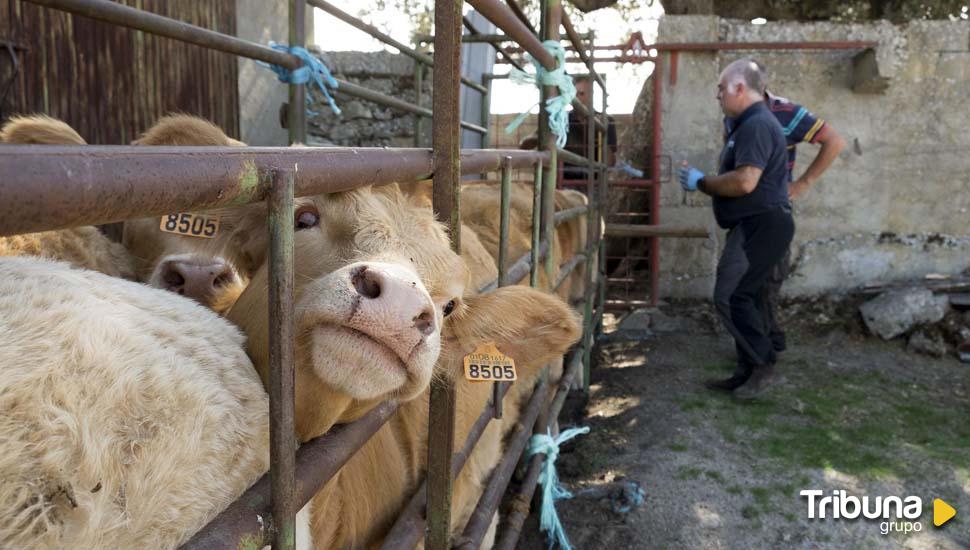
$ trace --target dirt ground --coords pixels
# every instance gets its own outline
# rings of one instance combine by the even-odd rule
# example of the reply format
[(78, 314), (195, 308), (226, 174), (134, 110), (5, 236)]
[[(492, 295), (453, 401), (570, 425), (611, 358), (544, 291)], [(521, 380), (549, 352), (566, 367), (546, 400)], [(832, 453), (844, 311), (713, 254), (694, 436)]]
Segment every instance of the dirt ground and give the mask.
[[(637, 480), (647, 492), (643, 506), (625, 515), (612, 512), (609, 499), (573, 499), (556, 503), (573, 548), (702, 548), (706, 549), (855, 548), (970, 549), (970, 366), (951, 358), (935, 359), (907, 352), (901, 343), (879, 341), (844, 323), (806, 314), (788, 322), (789, 346), (777, 365), (785, 380), (760, 400), (745, 403), (703, 388), (704, 379), (728, 376), (733, 368), (734, 344), (716, 325), (706, 306), (665, 306), (666, 320), (646, 341), (619, 341), (601, 345), (587, 405), (577, 407), (572, 419), (561, 417), (562, 426), (589, 425), (591, 432), (564, 445), (557, 465), (564, 484), (570, 491), (623, 479)], [(881, 535), (878, 520), (807, 519), (807, 499), (798, 494), (803, 489), (846, 490), (851, 496), (919, 496), (924, 504), (919, 533)], [(933, 498), (941, 498), (958, 510), (957, 516), (941, 528), (933, 527)], [(518, 548), (545, 548), (532, 517)]]

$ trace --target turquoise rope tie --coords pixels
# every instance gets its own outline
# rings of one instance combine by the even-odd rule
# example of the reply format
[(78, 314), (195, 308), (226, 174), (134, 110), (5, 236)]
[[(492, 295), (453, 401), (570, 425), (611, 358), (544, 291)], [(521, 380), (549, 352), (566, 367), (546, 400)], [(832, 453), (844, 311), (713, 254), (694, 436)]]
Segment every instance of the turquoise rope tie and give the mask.
[(546, 455), (540, 475), (539, 482), (543, 487), (540, 521), (540, 530), (549, 533), (549, 548), (552, 549), (557, 542), (563, 550), (571, 550), (570, 544), (555, 508), (555, 500), (571, 499), (574, 495), (563, 487), (559, 482), (555, 466), (561, 444), (579, 435), (589, 433), (589, 427), (567, 429), (554, 438), (549, 434), (536, 434), (531, 437), (527, 451), (527, 456), (542, 454)]
[[(510, 73), (510, 80), (517, 84), (531, 84), (540, 88), (544, 86), (556, 86), (560, 92), (558, 96), (546, 99), (545, 109), (549, 115), (549, 128), (557, 137), (556, 141), (557, 147), (562, 148), (566, 143), (569, 128), (567, 107), (576, 96), (576, 90), (571, 77), (565, 71), (565, 50), (559, 41), (550, 40), (543, 42), (544, 48), (557, 59), (557, 68), (553, 70), (547, 70), (532, 55), (526, 55), (536, 70), (535, 75), (513, 68)], [(533, 107), (540, 104), (538, 102), (527, 110), (516, 117), (505, 129), (505, 133), (511, 133), (526, 119)]]
[[(307, 88), (306, 103), (312, 106), (313, 100), (310, 91), (315, 83), (335, 115), (341, 115), (341, 111), (336, 104), (330, 92), (338, 88), (338, 83), (329, 70), (321, 60), (302, 47), (295, 46), (291, 47), (271, 41), (269, 45), (272, 49), (285, 52), (298, 57), (304, 62), (303, 67), (293, 70), (278, 65), (261, 62), (256, 62), (262, 66), (268, 68), (276, 73), (279, 81), (290, 84), (303, 84), (312, 83)], [(316, 116), (317, 112), (307, 109), (307, 115)]]

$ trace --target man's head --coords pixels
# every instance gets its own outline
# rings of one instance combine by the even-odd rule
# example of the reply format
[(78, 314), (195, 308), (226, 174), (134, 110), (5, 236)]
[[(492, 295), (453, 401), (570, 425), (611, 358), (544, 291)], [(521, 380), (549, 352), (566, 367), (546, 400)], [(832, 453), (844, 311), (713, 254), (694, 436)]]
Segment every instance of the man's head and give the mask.
[(749, 58), (743, 58), (728, 65), (721, 74), (719, 80), (717, 97), (725, 116), (736, 117), (753, 104), (762, 100), (765, 90), (765, 71), (760, 64)]
[(593, 97), (593, 93), (592, 78), (587, 75), (582, 75), (574, 78), (573, 82), (576, 89), (576, 98), (581, 102), (587, 105), (592, 105)]

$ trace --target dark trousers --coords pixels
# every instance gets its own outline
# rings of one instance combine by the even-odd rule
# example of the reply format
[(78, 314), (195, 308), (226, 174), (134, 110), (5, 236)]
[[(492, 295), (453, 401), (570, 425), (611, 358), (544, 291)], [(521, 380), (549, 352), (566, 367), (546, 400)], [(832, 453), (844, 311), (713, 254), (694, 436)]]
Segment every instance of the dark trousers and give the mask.
[(775, 351), (783, 351), (787, 348), (786, 336), (778, 321), (778, 314), (781, 286), (789, 275), (791, 266), (791, 249), (789, 246), (780, 260), (772, 269), (768, 278), (763, 295), (764, 302), (762, 309), (765, 314), (766, 327)]
[(789, 209), (780, 207), (768, 212), (745, 218), (728, 232), (726, 243), (717, 267), (714, 300), (716, 308), (726, 328), (735, 340), (738, 359), (737, 375), (749, 376), (753, 368), (774, 363), (775, 355), (768, 327), (768, 301), (766, 297), (766, 286), (773, 270), (780, 262), (788, 249), (794, 234), (794, 223)]

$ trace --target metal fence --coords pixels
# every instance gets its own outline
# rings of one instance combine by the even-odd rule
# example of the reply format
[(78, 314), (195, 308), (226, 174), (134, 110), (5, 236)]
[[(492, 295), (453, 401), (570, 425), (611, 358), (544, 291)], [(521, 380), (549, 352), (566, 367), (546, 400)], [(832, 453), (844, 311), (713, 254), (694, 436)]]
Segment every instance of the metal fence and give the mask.
[[(557, 150), (544, 109), (540, 114), (539, 151), (459, 150), (460, 127), (485, 132), (484, 128), (460, 121), (459, 88), (461, 83), (485, 93), (486, 87), (459, 78), (463, 20), (460, 1), (435, 0), (434, 58), (397, 42), (376, 29), (321, 0), (289, 0), (289, 45), (304, 46), (305, 4), (316, 6), (433, 68), (433, 110), (429, 110), (343, 81), (336, 92), (433, 119), (433, 149), (168, 147), (89, 146), (85, 147), (7, 146), (0, 149), (0, 236), (120, 221), (126, 219), (266, 201), (269, 209), (270, 260), (270, 360), (271, 470), (184, 546), (188, 548), (231, 548), (269, 544), (278, 549), (293, 548), (295, 514), (396, 411), (399, 403), (386, 401), (359, 419), (302, 445), (295, 453), (293, 368), (293, 224), (282, 221), (292, 219), (294, 197), (350, 190), (358, 187), (433, 178), (433, 207), (439, 219), (449, 224), (453, 248), (460, 253), (460, 176), (500, 170), (502, 205), (498, 280), (482, 289), (483, 293), (529, 274), (534, 287), (541, 264), (553, 292), (577, 266), (597, 256), (601, 265), (587, 265), (583, 300), (583, 335), (557, 388), (542, 376), (472, 517), (457, 541), (451, 541), (450, 509), (451, 485), (491, 419), (500, 417), (506, 385), (496, 384), (493, 398), (458, 451), (454, 452), (455, 390), (447, 383), (432, 384), (427, 478), (385, 540), (384, 548), (412, 548), (424, 535), (427, 548), (478, 548), (531, 433), (543, 433), (559, 414), (572, 380), (582, 368), (588, 385), (593, 335), (603, 313), (602, 243), (599, 222), (606, 189), (606, 167), (594, 161), (595, 132), (589, 132), (586, 158)], [(257, 44), (105, 0), (26, 0), (44, 6), (296, 70), (302, 64), (298, 57)], [(555, 61), (539, 40), (559, 40), (562, 25), (577, 51), (593, 51), (592, 38), (584, 45), (557, 0), (542, 0), (539, 37), (513, 1), (469, 0), (470, 4), (547, 68), (555, 69)], [(531, 251), (508, 267), (507, 242), (512, 169), (534, 168), (534, 208)], [(558, 155), (588, 166), (588, 207), (555, 212), (556, 165)], [(555, 227), (581, 214), (588, 215), (586, 249), (554, 266), (551, 251)], [(506, 531), (499, 536), (498, 548), (515, 547), (545, 456), (533, 456)], [(305, 87), (290, 84), (288, 122), (291, 143), (305, 143)], [(605, 132), (606, 120), (577, 100), (572, 105), (586, 115), (589, 126)], [(601, 113), (606, 113), (606, 88), (587, 57), (586, 66), (603, 89)], [(546, 86), (540, 93), (543, 102), (557, 91)], [(551, 391), (555, 396), (548, 409), (543, 410)], [(594, 284), (593, 270), (601, 272)]]

